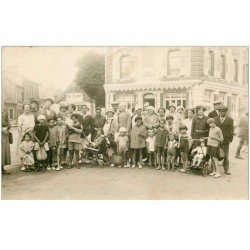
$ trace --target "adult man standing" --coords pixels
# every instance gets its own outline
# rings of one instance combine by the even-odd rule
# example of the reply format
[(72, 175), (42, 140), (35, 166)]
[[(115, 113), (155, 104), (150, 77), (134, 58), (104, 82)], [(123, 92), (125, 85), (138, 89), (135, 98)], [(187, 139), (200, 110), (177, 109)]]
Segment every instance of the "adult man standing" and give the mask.
[(214, 118), (216, 126), (220, 128), (222, 131), (224, 140), (223, 143), (225, 154), (223, 165), (225, 173), (229, 175), (231, 174), (229, 170), (229, 146), (233, 139), (234, 133), (234, 122), (232, 118), (226, 115), (228, 110), (227, 107), (223, 106), (220, 106), (219, 113), (220, 111), (220, 115), (219, 116)]
[(240, 138), (239, 145), (238, 145), (236, 153), (235, 158), (242, 159), (244, 159), (240, 154), (241, 149), (245, 142), (248, 142), (248, 111), (245, 115), (240, 118), (239, 126), (238, 137)]
[(219, 114), (219, 109), (222, 104), (222, 102), (220, 101), (216, 101), (212, 104), (214, 105), (214, 110), (209, 113), (208, 116), (209, 118), (213, 118), (218, 117), (220, 113)]
[(114, 113), (114, 117), (116, 120), (119, 112), (119, 102), (115, 102), (111, 103), (111, 105)]

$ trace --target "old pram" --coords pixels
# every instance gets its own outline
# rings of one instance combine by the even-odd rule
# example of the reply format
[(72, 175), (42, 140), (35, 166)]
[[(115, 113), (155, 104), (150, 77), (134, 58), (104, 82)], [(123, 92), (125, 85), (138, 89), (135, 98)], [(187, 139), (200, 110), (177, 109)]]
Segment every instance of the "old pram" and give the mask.
[[(198, 166), (196, 165), (192, 165), (193, 157), (194, 159), (195, 154), (191, 153), (192, 151), (193, 146), (192, 145), (189, 156), (188, 157), (188, 165), (186, 171), (186, 173), (196, 172), (197, 173), (202, 173), (202, 174), (204, 177), (208, 175), (209, 171), (209, 159), (210, 159), (209, 155), (205, 154), (203, 158)], [(204, 138), (202, 139), (206, 139), (208, 138)]]

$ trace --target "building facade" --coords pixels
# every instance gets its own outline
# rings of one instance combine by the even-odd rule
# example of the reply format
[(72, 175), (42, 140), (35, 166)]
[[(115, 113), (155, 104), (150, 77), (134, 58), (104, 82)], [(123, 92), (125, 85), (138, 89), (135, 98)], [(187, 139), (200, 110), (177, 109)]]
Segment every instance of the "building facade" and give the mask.
[(248, 104), (248, 47), (108, 47), (106, 52), (105, 69), (105, 78), (106, 108), (111, 107), (112, 102), (125, 102), (129, 110), (135, 106), (142, 106), (146, 100), (157, 109), (162, 106), (167, 109), (172, 102), (177, 106), (183, 106), (186, 108), (192, 108), (200, 104), (205, 105), (209, 111), (212, 107), (215, 100), (221, 100), (229, 109), (230, 114), (234, 117), (238, 116), (239, 112), (246, 112)]
[(25, 103), (29, 103), (31, 99), (35, 98), (35, 99), (39, 100), (39, 93), (38, 89), (39, 85), (36, 83), (23, 78), (17, 74), (13, 75), (14, 74), (7, 74), (7, 72), (4, 72), (3, 77), (3, 97), (2, 95), (3, 102), (3, 110), (8, 113), (9, 118), (12, 125), (16, 125), (17, 123), (18, 116), (22, 114), (23, 112), (23, 104)]
[(38, 100), (39, 98), (39, 84), (35, 82), (31, 81), (27, 79), (24, 79), (22, 82), (22, 84), (24, 88), (24, 100), (28, 102), (32, 99), (34, 99)]

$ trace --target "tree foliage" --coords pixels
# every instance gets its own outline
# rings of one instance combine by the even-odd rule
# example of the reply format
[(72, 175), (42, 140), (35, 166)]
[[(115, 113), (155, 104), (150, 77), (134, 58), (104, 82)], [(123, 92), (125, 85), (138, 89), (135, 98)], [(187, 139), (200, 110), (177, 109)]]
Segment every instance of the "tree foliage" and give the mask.
[(81, 57), (77, 63), (78, 70), (76, 76), (76, 84), (88, 94), (91, 98), (96, 100), (96, 105), (102, 107), (106, 106), (105, 105), (105, 93), (103, 85), (104, 85), (105, 79), (105, 55), (94, 52), (88, 52), (82, 58)]

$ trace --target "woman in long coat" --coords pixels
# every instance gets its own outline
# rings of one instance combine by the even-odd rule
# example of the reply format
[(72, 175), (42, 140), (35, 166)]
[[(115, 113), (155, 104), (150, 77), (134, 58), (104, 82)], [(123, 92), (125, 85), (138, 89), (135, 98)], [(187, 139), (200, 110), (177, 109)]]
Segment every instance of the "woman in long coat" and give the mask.
[(11, 163), (11, 155), (10, 150), (9, 135), (9, 131), (11, 127), (11, 125), (7, 114), (3, 112), (2, 113), (2, 165), (2, 174), (10, 174), (4, 168), (4, 166), (12, 164)]
[(129, 135), (131, 131), (131, 118), (130, 114), (126, 111), (126, 106), (125, 104), (121, 104), (119, 108), (120, 109), (118, 114), (117, 115), (118, 127), (118, 131), (121, 127), (125, 127), (127, 131), (128, 136)]
[(33, 114), (31, 114), (30, 104), (24, 104), (23, 107), (23, 114), (21, 114), (18, 118), (18, 130), (19, 136), (17, 144), (17, 154), (19, 157), (20, 153), (20, 145), (22, 141), (24, 134), (28, 132), (31, 134), (31, 135), (33, 139), (33, 132), (35, 124), (35, 118)]

